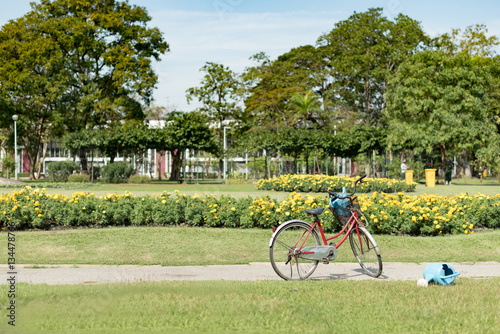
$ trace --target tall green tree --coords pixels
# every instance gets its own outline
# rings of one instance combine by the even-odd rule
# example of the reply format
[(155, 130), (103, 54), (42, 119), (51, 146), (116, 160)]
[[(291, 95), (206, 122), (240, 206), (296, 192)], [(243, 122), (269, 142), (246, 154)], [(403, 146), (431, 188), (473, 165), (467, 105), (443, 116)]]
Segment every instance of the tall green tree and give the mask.
[[(241, 108), (237, 105), (241, 92), (241, 84), (236, 74), (224, 65), (211, 62), (208, 62), (199, 70), (205, 73), (200, 86), (189, 88), (186, 92), (186, 96), (188, 103), (195, 99), (202, 103), (202, 107), (198, 110), (207, 115), (215, 127), (215, 132), (218, 139), (219, 147), (223, 148), (223, 130), (225, 121), (230, 120), (239, 120), (241, 117)], [(218, 177), (222, 178), (223, 160), (220, 155), (219, 166), (219, 173)], [(218, 152), (222, 153), (222, 149)]]
[[(293, 49), (272, 61), (262, 51), (249, 59), (256, 61), (257, 65), (246, 69), (243, 77), (246, 88), (244, 121), (253, 126), (278, 132), (283, 128), (295, 126), (296, 116), (295, 111), (290, 103), (295, 94), (304, 95), (315, 88), (322, 93), (326, 82), (322, 77), (322, 59), (313, 46), (307, 45)], [(316, 94), (309, 93), (308, 98), (313, 98)]]
[(170, 151), (172, 158), (172, 167), (170, 180), (180, 180), (180, 170), (182, 163), (182, 156), (187, 149), (207, 152), (220, 155), (220, 148), (217, 141), (213, 136), (209, 128), (208, 117), (200, 112), (193, 111), (184, 113), (180, 112), (174, 112), (170, 115), (166, 129), (168, 135), (171, 141), (171, 146), (164, 148)]
[[(433, 39), (432, 46), (436, 49), (451, 55), (463, 54), (469, 56), (472, 64), (487, 71), (490, 75), (490, 79), (485, 100), (486, 108), (487, 112), (491, 115), (492, 121), (497, 127), (497, 132), (500, 136), (500, 57), (495, 55), (495, 47), (499, 45), (500, 41), (497, 36), (488, 34), (488, 29), (483, 23), (469, 26), (463, 30), (461, 29), (454, 29), (449, 33), (443, 34)], [(493, 144), (496, 138), (490, 138), (489, 145), (483, 145), (476, 143), (476, 147), (468, 154), (471, 159), (476, 159), (472, 162), (479, 168), (491, 168), (500, 172), (500, 155), (499, 144)]]
[(0, 127), (11, 128), (12, 124), (12, 115), (16, 114), (20, 117), (17, 123), (17, 136), (19, 144), (24, 147), (29, 166), (30, 179), (34, 179), (38, 160), (43, 146), (53, 132), (58, 114), (62, 113), (63, 109), (62, 97), (67, 88), (67, 77), (62, 71), (64, 60), (57, 44), (41, 35), (37, 29), (38, 19), (33, 15), (28, 14), (24, 17), (10, 21), (1, 28), (0, 33), (0, 95), (2, 110), (0, 117)]
[[(42, 0), (38, 3), (32, 3), (32, 9), (25, 16), (2, 27), (1, 38), (0, 66), (6, 69), (0, 71), (1, 86), (10, 86), (9, 101), (13, 112), (20, 114), (20, 118), (27, 122), (49, 125), (55, 130), (50, 135), (60, 135), (66, 131), (70, 132), (125, 119), (143, 119), (144, 115), (142, 106), (150, 102), (157, 79), (151, 64), (169, 49), (159, 29), (147, 27), (151, 19), (145, 8), (129, 5), (127, 1), (109, 0)], [(39, 130), (36, 138), (28, 139), (25, 148), (34, 150), (30, 155), (35, 159), (42, 135)], [(86, 171), (86, 152), (81, 150), (82, 169)], [(16, 85), (18, 81), (39, 83), (35, 85)], [(34, 134), (25, 123), (20, 122), (20, 126), (26, 126), (26, 134)], [(21, 105), (27, 100), (33, 100), (30, 107)], [(12, 75), (2, 77), (9, 69)]]
[(419, 23), (405, 15), (399, 14), (393, 22), (382, 15), (383, 8), (372, 8), (366, 12), (354, 14), (346, 20), (336, 23), (333, 30), (323, 35), (318, 39), (317, 43), (322, 53), (326, 55), (332, 79), (329, 96), (337, 105), (341, 103), (359, 115), (358, 117), (366, 123), (380, 125), (381, 112), (385, 106), (384, 95), (389, 78), (406, 58), (417, 51), (418, 47), (428, 42), (428, 38), (423, 31)]
[(444, 165), (451, 152), (472, 151), (496, 141), (497, 133), (495, 125), (492, 121), (492, 116), (487, 107), (488, 94), (491, 77), (485, 67), (475, 66), (467, 54), (450, 55), (440, 51), (429, 51), (418, 53), (408, 59), (401, 65), (389, 84), (386, 95), (387, 107), (385, 111), (389, 127), (388, 143), (390, 148), (393, 144), (398, 144), (415, 149), (416, 153), (425, 151), (430, 153), (435, 149), (439, 150)]

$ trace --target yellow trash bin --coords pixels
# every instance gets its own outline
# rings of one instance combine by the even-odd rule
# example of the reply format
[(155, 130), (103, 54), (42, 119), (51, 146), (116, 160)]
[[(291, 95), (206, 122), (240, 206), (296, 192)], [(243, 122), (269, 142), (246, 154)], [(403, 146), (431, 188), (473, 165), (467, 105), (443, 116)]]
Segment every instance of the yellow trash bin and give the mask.
[(483, 177), (487, 177), (487, 170), (484, 170), (483, 173)]
[(425, 169), (426, 183), (427, 187), (435, 187), (435, 175), (436, 169)]
[(405, 181), (408, 185), (412, 183), (413, 181), (413, 170), (406, 170), (405, 173)]

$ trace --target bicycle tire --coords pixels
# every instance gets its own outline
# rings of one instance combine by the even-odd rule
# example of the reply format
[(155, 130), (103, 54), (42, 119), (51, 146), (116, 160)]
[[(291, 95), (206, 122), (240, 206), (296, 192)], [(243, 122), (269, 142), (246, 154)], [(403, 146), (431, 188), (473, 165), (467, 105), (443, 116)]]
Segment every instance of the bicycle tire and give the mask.
[(293, 256), (289, 257), (290, 253), (294, 248), (300, 237), (309, 231), (312, 231), (303, 247), (310, 246), (321, 245), (321, 240), (316, 231), (311, 229), (311, 225), (302, 221), (290, 221), (284, 223), (283, 227), (280, 228), (273, 237), (270, 247), (270, 261), (275, 272), (282, 278), (286, 280), (303, 280), (308, 278), (316, 269), (319, 261), (302, 259), (297, 256)]
[(363, 270), (370, 276), (376, 278), (381, 275), (383, 268), (380, 249), (374, 238), (363, 225), (363, 218), (366, 223), (368, 223), (368, 221), (362, 212), (356, 209), (361, 224), (357, 224), (357, 231), (356, 229), (356, 224), (349, 235), (350, 244), (354, 255)]

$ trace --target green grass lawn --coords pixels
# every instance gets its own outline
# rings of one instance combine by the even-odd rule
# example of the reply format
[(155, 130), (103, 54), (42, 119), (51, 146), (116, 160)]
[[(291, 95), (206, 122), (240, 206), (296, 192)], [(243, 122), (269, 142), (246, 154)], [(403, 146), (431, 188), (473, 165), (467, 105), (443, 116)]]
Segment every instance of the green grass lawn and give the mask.
[[(299, 282), (269, 281), (241, 282), (234, 281), (172, 282), (148, 282), (124, 284), (55, 286), (18, 284), (16, 328), (9, 328), (6, 318), (0, 322), (0, 333), (37, 333), (48, 330), (58, 333), (128, 333), (146, 332), (161, 333), (189, 333), (193, 332), (214, 333), (230, 332), (261, 333), (459, 333), (498, 333), (500, 318), (498, 307), (500, 288), (500, 278), (480, 280), (458, 278), (452, 286), (431, 285), (427, 288), (418, 287), (414, 281), (303, 281)], [(5, 306), (8, 301), (5, 286), (1, 286), (0, 303)]]
[[(87, 185), (85, 187), (68, 189), (47, 188), (47, 193), (54, 194), (61, 194), (70, 196), (77, 191), (92, 192), (98, 196), (103, 196), (109, 193), (123, 193), (127, 190), (132, 192), (135, 196), (142, 196), (150, 194), (160, 194), (164, 191), (171, 192), (178, 190), (182, 193), (192, 196), (197, 193), (201, 195), (203, 194), (230, 195), (236, 198), (247, 197), (247, 196), (256, 197), (267, 195), (278, 200), (283, 200), (289, 196), (288, 192), (267, 191), (257, 190), (254, 184), (248, 184), (236, 185), (215, 183), (189, 184), (181, 184), (169, 182), (162, 182), (142, 185), (122, 184), (96, 184), (91, 186)], [(451, 186), (438, 184), (434, 187), (427, 187), (423, 184), (418, 185), (415, 192), (408, 192), (409, 195), (416, 196), (425, 194), (435, 194), (443, 196), (450, 196), (462, 193), (476, 194), (477, 193), (492, 195), (500, 194), (500, 183), (495, 179), (487, 179), (482, 183), (477, 179), (456, 179)], [(0, 192), (11, 192), (16, 188), (0, 188)], [(315, 197), (319, 193), (310, 193)], [(320, 195), (326, 196), (326, 193), (320, 193)]]
[[(0, 333), (37, 333), (48, 330), (58, 333), (133, 333), (139, 332), (170, 333), (209, 332), (288, 333), (295, 332), (314, 333), (351, 332), (402, 333), (433, 333), (438, 332), (489, 333), (498, 332), (500, 321), (498, 306), (500, 291), (500, 278), (476, 280), (459, 277), (452, 286), (431, 285), (427, 288), (418, 287), (414, 281), (303, 281), (299, 282), (271, 281), (240, 282), (234, 281), (204, 281), (150, 282), (98, 285), (66, 285), (58, 286), (18, 284), (16, 299), (16, 329), (8, 326), (6, 316), (0, 323)], [(171, 227), (116, 227), (99, 229), (77, 229), (54, 231), (16, 231), (16, 263), (33, 264), (34, 268), (62, 264), (208, 265), (213, 264), (239, 264), (253, 262), (268, 262), (268, 243), (273, 231), (258, 229), (230, 229)], [(500, 230), (487, 230), (468, 235), (453, 235), (434, 237), (419, 237), (375, 235), (381, 249), (383, 262), (461, 262), (500, 261)], [(136, 196), (175, 190), (191, 195), (196, 193), (229, 194), (235, 197), (270, 195), (278, 200), (287, 197), (289, 193), (256, 191), (253, 185), (189, 185), (152, 184), (139, 186), (125, 185), (100, 185), (81, 189), (99, 195), (114, 192), (132, 191)], [(493, 194), (500, 193), (500, 185), (458, 185), (427, 188), (419, 185), (415, 194), (434, 193), (441, 195), (453, 195), (461, 192)], [(354, 256), (347, 242), (339, 250), (338, 262), (355, 262)], [(0, 285), (0, 305), (6, 305), (9, 301), (6, 285)], [(7, 250), (7, 233), (0, 233), (0, 248)], [(71, 194), (77, 190), (48, 189), (48, 192)], [(6, 263), (8, 254), (0, 251), (0, 262)]]
[[(18, 264), (40, 264), (44, 265), (65, 264), (103, 264), (118, 265), (122, 264), (147, 265), (202, 265), (225, 264), (245, 264), (251, 262), (269, 262), (269, 241), (273, 230), (253, 229), (232, 229), (181, 227), (114, 227), (99, 229), (76, 229), (56, 231), (30, 231), (16, 232), (16, 260)], [(477, 231), (472, 235), (454, 235), (430, 237), (422, 237), (374, 235), (382, 251), (382, 260), (386, 262), (461, 262), (500, 261), (500, 230)], [(339, 247), (338, 262), (356, 262), (348, 242)], [(7, 235), (5, 232), (0, 239), (0, 249), (7, 249)], [(0, 262), (7, 263), (7, 252), (0, 252)]]

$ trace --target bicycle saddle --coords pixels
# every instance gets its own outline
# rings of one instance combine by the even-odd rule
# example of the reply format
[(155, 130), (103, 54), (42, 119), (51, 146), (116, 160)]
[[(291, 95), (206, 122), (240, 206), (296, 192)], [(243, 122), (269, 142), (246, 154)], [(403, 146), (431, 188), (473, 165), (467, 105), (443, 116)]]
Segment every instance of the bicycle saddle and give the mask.
[(324, 208), (319, 208), (315, 209), (306, 209), (303, 211), (307, 214), (314, 215), (320, 215), (324, 210)]

